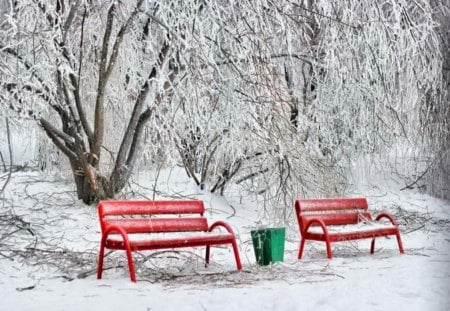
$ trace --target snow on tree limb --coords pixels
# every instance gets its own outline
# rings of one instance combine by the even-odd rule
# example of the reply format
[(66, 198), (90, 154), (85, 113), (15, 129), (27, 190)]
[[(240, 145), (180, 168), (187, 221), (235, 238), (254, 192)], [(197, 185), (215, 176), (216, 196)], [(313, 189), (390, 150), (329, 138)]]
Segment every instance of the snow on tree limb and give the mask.
[[(448, 129), (441, 96), (445, 88), (442, 79), (442, 42), (434, 13), (446, 6), (432, 6), (429, 0), (397, 0), (383, 3), (353, 0), (347, 1), (293, 1), (289, 0), (221, 1), (75, 1), (69, 6), (47, 1), (22, 0), (13, 6), (7, 20), (0, 28), (1, 95), (17, 110), (29, 110), (40, 117), (48, 136), (69, 159), (72, 171), (84, 171), (84, 176), (74, 176), (80, 193), (87, 192), (85, 202), (113, 196), (123, 188), (139, 162), (152, 163), (158, 157), (184, 164), (188, 173), (200, 187), (222, 194), (233, 181), (274, 205), (304, 194), (340, 193), (345, 182), (342, 172), (350, 159), (361, 154), (373, 154), (400, 141), (417, 148), (415, 141), (423, 140), (423, 149), (435, 144), (445, 145)], [(108, 159), (101, 158), (101, 149), (111, 150)]]

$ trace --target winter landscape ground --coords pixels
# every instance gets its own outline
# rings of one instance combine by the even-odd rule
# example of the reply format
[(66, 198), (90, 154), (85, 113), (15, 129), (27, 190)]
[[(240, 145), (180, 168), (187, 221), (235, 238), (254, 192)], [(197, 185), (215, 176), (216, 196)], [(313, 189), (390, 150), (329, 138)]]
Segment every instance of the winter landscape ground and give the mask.
[(244, 269), (237, 273), (231, 251), (227, 248), (214, 248), (209, 268), (203, 266), (203, 248), (180, 249), (176, 251), (146, 252), (134, 255), (138, 269), (136, 285), (130, 282), (123, 252), (116, 252), (106, 256), (106, 268), (102, 280), (96, 280), (95, 272), (100, 231), (95, 206), (85, 206), (77, 200), (72, 186), (55, 177), (32, 171), (13, 173), (1, 200), (0, 228), (0, 310), (248, 310), (447, 310), (450, 306), (450, 203), (409, 190), (400, 191), (401, 185), (392, 179), (363, 184), (353, 189), (349, 196), (366, 196), (373, 211), (387, 210), (395, 215), (401, 227), (405, 255), (399, 255), (395, 239), (379, 238), (375, 255), (369, 255), (370, 240), (333, 244), (334, 259), (326, 260), (325, 247), (319, 243), (308, 243), (302, 261), (296, 259), (299, 240), (297, 225), (293, 220), (288, 222), (284, 262), (264, 267), (256, 265), (249, 231), (265, 221), (255, 202), (240, 202), (239, 194), (229, 195), (234, 201), (201, 192), (188, 182), (181, 170), (165, 170), (155, 188), (155, 177), (150, 173), (140, 173), (125, 196), (138, 198), (169, 197), (199, 198), (205, 200), (210, 220), (227, 220), (236, 232)]

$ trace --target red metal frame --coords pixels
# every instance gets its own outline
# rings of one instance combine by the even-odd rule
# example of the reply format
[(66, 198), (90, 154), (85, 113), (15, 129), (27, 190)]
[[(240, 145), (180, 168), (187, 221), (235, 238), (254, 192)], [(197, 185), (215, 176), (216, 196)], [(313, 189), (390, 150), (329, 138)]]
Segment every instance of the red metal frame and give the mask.
[[(372, 216), (368, 209), (367, 200), (364, 198), (328, 198), (324, 199), (317, 199), (297, 200), (295, 203), (295, 208), (300, 231), (301, 238), (298, 255), (298, 259), (301, 259), (303, 253), (306, 240), (322, 241), (326, 243), (327, 258), (332, 260), (332, 254), (331, 243), (336, 242), (368, 238), (372, 238), (370, 252), (372, 255), (374, 252), (376, 237), (394, 235), (396, 236), (400, 253), (403, 254), (404, 250), (397, 223), (392, 215), (385, 212), (381, 213), (376, 217), (375, 222), (383, 218), (387, 218), (392, 223), (392, 227), (358, 231), (349, 233), (330, 233), (327, 226), (332, 225), (339, 225), (354, 224), (358, 222), (361, 217), (368, 220), (372, 221)], [(322, 228), (322, 233), (312, 233), (308, 231), (311, 226), (318, 226)]]
[[(125, 250), (128, 262), (131, 282), (136, 282), (136, 275), (132, 255), (133, 251), (188, 247), (206, 246), (205, 266), (209, 265), (210, 253), (210, 247), (215, 245), (232, 244), (236, 265), (238, 270), (242, 269), (240, 258), (235, 236), (231, 227), (223, 221), (218, 221), (209, 226), (205, 217), (179, 218), (181, 214), (204, 214), (204, 206), (202, 201), (100, 201), (98, 208), (100, 223), (102, 230), (98, 263), (97, 278), (101, 280), (103, 268), (103, 261), (105, 249), (118, 250)], [(178, 238), (138, 241), (130, 241), (129, 234), (138, 233), (173, 232), (201, 231), (210, 232), (222, 226), (228, 233), (211, 234), (207, 236), (203, 235)], [(139, 215), (159, 215), (161, 214), (170, 214), (176, 216), (156, 219), (150, 218), (139, 219)], [(134, 215), (134, 219), (126, 220), (120, 219), (108, 220), (107, 216), (122, 216), (124, 215)], [(107, 239), (111, 233), (120, 234), (122, 240)]]

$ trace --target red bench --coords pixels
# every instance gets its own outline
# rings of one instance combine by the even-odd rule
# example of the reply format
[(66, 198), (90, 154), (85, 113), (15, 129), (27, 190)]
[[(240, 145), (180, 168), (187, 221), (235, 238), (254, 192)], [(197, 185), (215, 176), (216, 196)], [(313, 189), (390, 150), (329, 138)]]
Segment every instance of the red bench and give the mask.
[[(331, 243), (352, 240), (368, 238), (372, 238), (370, 251), (373, 255), (375, 246), (375, 237), (395, 235), (397, 240), (400, 253), (404, 253), (403, 247), (398, 226), (394, 218), (389, 214), (385, 212), (381, 213), (374, 219), (368, 209), (367, 199), (363, 198), (328, 198), (326, 199), (310, 199), (298, 200), (294, 203), (301, 236), (298, 259), (302, 258), (304, 247), (306, 240), (321, 241), (326, 243), (327, 258), (332, 259)], [(386, 218), (389, 221), (379, 221)]]
[[(210, 246), (225, 244), (231, 244), (233, 249), (238, 271), (242, 268), (235, 236), (230, 226), (222, 221), (218, 221), (209, 226), (206, 217), (203, 216), (205, 209), (203, 202), (195, 200), (185, 201), (126, 201), (112, 200), (110, 201), (99, 201), (98, 210), (102, 234), (100, 246), (97, 275), (98, 280), (102, 278), (103, 262), (105, 248), (113, 250), (125, 250), (127, 257), (131, 281), (136, 282), (135, 270), (132, 255), (133, 251), (153, 250), (171, 248), (206, 246), (206, 266), (209, 262)], [(213, 230), (220, 227), (224, 228), (226, 232), (222, 230)]]

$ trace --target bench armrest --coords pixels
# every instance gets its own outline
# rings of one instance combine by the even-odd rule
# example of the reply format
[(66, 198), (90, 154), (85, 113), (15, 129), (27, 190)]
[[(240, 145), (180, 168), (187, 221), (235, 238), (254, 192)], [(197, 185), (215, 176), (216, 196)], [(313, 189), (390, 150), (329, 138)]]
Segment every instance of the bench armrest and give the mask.
[(398, 225), (395, 219), (392, 215), (387, 212), (380, 212), (382, 213), (378, 214), (375, 220), (376, 221), (378, 221), (383, 218), (387, 218), (393, 225), (398, 227)]
[(116, 225), (108, 225), (105, 230), (102, 234), (102, 244), (104, 244), (106, 240), (106, 239), (110, 233), (119, 233), (122, 237), (124, 244), (129, 247), (129, 243), (128, 234), (124, 228)]
[(307, 233), (310, 226), (314, 224), (318, 224), (322, 229), (325, 236), (328, 236), (328, 230), (326, 224), (321, 219), (317, 218), (312, 218), (314, 219), (311, 219), (307, 222), (303, 233), (301, 234), (305, 234)]
[(233, 231), (229, 224), (228, 224), (223, 221), (216, 221), (209, 227), (208, 232), (210, 232), (216, 228), (219, 227), (223, 227), (230, 233), (234, 236), (234, 232)]

